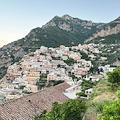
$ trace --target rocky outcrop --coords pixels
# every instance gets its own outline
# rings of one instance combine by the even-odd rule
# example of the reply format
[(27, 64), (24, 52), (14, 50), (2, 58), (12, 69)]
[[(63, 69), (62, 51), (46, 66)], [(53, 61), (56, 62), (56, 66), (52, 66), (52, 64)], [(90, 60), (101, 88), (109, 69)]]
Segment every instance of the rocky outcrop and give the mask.
[(52, 20), (50, 21), (46, 24), (42, 26), (43, 29), (49, 26), (56, 26), (55, 22)]
[(58, 25), (60, 29), (66, 30), (67, 31), (71, 31), (72, 30), (70, 26), (71, 25), (69, 25), (64, 22), (65, 23), (61, 24)]
[(117, 18), (117, 19), (107, 24), (102, 28), (104, 29), (100, 29), (102, 30), (96, 32), (96, 33), (92, 35), (93, 36), (89, 38), (84, 42), (86, 42), (90, 41), (98, 37), (104, 37), (114, 34), (120, 33), (120, 17)]
[(11, 65), (12, 61), (13, 60), (9, 57), (7, 58), (1, 58), (0, 61), (0, 68), (5, 67), (7, 67)]
[(70, 16), (66, 14), (67, 15), (63, 15), (62, 18), (66, 20), (73, 20), (73, 17)]
[(25, 55), (25, 52), (23, 48), (18, 49), (14, 54), (14, 57), (17, 58), (18, 58)]
[(120, 25), (119, 23), (116, 27), (112, 28), (109, 26), (108, 25), (107, 29), (103, 29), (100, 31), (94, 34), (93, 33), (93, 37), (91, 37), (84, 42), (87, 42), (94, 39), (98, 37), (105, 37), (109, 35), (116, 34), (120, 32)]

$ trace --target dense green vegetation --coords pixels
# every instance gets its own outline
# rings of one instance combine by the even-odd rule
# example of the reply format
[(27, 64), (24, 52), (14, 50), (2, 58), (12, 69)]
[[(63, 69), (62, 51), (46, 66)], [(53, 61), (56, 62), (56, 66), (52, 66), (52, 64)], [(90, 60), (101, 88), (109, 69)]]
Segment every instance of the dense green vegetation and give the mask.
[(97, 84), (95, 83), (93, 83), (90, 81), (83, 80), (81, 84), (83, 92), (84, 91), (88, 89), (91, 88)]
[[(73, 33), (60, 29), (57, 27), (46, 27), (48, 28), (40, 29), (42, 28), (37, 28), (32, 30), (30, 35), (28, 36), (25, 37), (27, 38), (24, 38), (16, 42), (18, 43), (15, 43), (25, 49), (25, 51), (29, 51), (27, 50), (32, 49), (32, 51), (35, 47), (36, 49), (38, 48), (42, 45), (48, 47), (57, 47), (61, 45), (65, 45), (69, 46), (76, 45), (79, 43), (79, 39), (76, 37), (75, 37)], [(34, 37), (32, 33), (36, 34), (34, 35)], [(34, 39), (34, 40), (31, 39), (35, 38)]]
[(51, 105), (53, 106), (51, 110), (47, 115), (45, 110), (44, 112), (43, 110), (43, 113), (41, 115), (35, 116), (35, 120), (82, 120), (82, 118), (85, 112), (86, 108), (85, 104), (82, 99), (78, 99), (80, 98), (74, 100), (70, 100), (62, 104), (59, 104), (56, 102)]
[(19, 90), (20, 89), (24, 89), (25, 86), (20, 86)]
[(59, 81), (54, 80), (50, 80), (47, 85), (46, 87), (54, 86), (60, 84), (64, 82), (63, 80), (57, 80)]
[(6, 67), (2, 67), (0, 71), (0, 79), (4, 78), (3, 77), (7, 72), (7, 68)]
[(91, 67), (89, 71), (90, 73), (94, 73), (94, 75), (97, 71), (98, 74), (98, 69), (99, 63), (98, 65), (97, 61), (93, 60), (94, 61), (91, 61), (93, 66)]
[(78, 93), (75, 94), (80, 98), (81, 96), (88, 97), (84, 94), (86, 93), (82, 91)]
[(108, 76), (108, 81), (112, 83), (115, 83), (119, 84), (120, 82), (120, 69), (118, 68), (114, 69), (112, 72), (108, 72), (107, 74)]
[(73, 59), (71, 58), (68, 59), (63, 61), (68, 65), (71, 66), (75, 63), (77, 62)]
[(86, 53), (81, 51), (80, 54), (82, 55), (81, 59), (89, 60), (88, 55)]
[(113, 90), (116, 85), (118, 87), (120, 84), (120, 69), (118, 68), (115, 69), (111, 72), (109, 72), (107, 73), (108, 77), (108, 81), (112, 83), (111, 89), (112, 88)]
[[(98, 82), (98, 83), (93, 89), (93, 93), (91, 95), (91, 100), (87, 103), (88, 107), (87, 112), (86, 110), (86, 115), (90, 115), (97, 116), (99, 115), (99, 120), (120, 120), (120, 91), (118, 85), (119, 87), (120, 73), (120, 68), (117, 68), (113, 70), (114, 71), (110, 73), (106, 73), (108, 74), (108, 78), (106, 79), (104, 79)], [(114, 88), (113, 90), (111, 86), (114, 86)], [(115, 95), (116, 93), (117, 95), (117, 96)], [(117, 98), (118, 95), (118, 100)]]
[(119, 99), (119, 100), (114, 101), (109, 103), (109, 104), (104, 106), (103, 111), (103, 112), (100, 116), (100, 120), (120, 120), (120, 91), (117, 91), (116, 93)]

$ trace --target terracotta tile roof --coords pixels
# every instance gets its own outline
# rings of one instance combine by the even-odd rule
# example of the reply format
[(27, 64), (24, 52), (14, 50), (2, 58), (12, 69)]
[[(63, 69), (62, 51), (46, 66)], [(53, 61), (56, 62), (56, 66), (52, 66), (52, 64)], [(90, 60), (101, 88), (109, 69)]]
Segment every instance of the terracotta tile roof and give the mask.
[(64, 90), (70, 87), (70, 85), (66, 83), (62, 83), (62, 84), (42, 90), (36, 93), (31, 94), (20, 98), (10, 102), (3, 104), (0, 105), (0, 120), (33, 120), (34, 116), (37, 114), (41, 114), (42, 111), (46, 109), (49, 112), (52, 106), (52, 103), (56, 101), (59, 103), (62, 103), (68, 100), (70, 98), (68, 98), (63, 94), (62, 93)]

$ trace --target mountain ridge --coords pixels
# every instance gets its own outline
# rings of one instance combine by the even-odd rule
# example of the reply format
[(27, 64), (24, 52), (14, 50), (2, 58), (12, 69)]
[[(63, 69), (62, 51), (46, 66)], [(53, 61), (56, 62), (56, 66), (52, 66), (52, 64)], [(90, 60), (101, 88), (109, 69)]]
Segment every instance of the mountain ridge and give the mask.
[(84, 27), (84, 28), (91, 29), (90, 26), (97, 26), (97, 28), (98, 28), (104, 24), (105, 23), (95, 23), (90, 20), (89, 21), (87, 20), (83, 20), (78, 18), (74, 18), (66, 14), (66, 15), (61, 16), (63, 17), (56, 16), (44, 25), (43, 24), (42, 28), (45, 28), (49, 26), (56, 26), (60, 28), (61, 29), (68, 31), (75, 32), (71, 30), (74, 30), (71, 28), (70, 30), (70, 27), (73, 27), (69, 25), (71, 25), (71, 23), (75, 25), (80, 25)]

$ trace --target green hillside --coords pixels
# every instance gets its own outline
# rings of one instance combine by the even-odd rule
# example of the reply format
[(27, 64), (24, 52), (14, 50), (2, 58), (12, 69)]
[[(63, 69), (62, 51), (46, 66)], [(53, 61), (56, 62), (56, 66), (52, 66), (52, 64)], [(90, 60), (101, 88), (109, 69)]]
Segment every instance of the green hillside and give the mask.
[[(79, 44), (79, 39), (70, 32), (60, 29), (57, 27), (48, 27), (44, 29), (38, 28), (32, 30), (29, 35), (28, 35), (24, 38), (20, 40), (15, 42), (15, 45), (18, 45), (26, 49), (27, 47), (30, 48), (34, 46), (35, 47), (40, 47), (41, 45), (49, 47), (57, 47), (61, 45), (65, 45), (70, 46)], [(34, 32), (34, 36), (33, 34)]]

